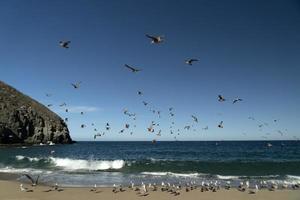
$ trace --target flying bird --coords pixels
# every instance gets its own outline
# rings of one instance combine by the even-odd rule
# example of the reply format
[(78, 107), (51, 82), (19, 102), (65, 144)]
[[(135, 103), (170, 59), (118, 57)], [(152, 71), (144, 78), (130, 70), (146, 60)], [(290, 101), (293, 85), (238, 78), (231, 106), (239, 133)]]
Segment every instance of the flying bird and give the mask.
[(62, 107), (67, 105), (65, 102), (61, 104), (58, 106)]
[(222, 95), (218, 95), (218, 101), (220, 102), (224, 102), (226, 100)]
[(59, 44), (62, 48), (68, 49), (69, 47), (69, 43), (70, 45), (71, 41), (60, 41)]
[(40, 175), (38, 175), (38, 176), (35, 180), (28, 174), (23, 174), (23, 176), (25, 176), (31, 181), (32, 185), (32, 186), (36, 186), (38, 183), (38, 182)]
[(192, 65), (194, 61), (195, 62), (199, 60), (197, 59), (188, 59), (184, 61), (186, 62), (185, 63), (189, 65)]
[(80, 87), (81, 81), (80, 81), (76, 83), (71, 83), (71, 85), (75, 88), (73, 89), (78, 89)]
[(136, 73), (142, 70), (140, 69), (138, 69), (128, 65), (129, 64), (125, 64), (124, 66), (129, 69), (134, 73)]
[(192, 115), (190, 116), (192, 117), (194, 121), (198, 123), (198, 118), (196, 116)]
[(223, 121), (221, 121), (218, 126), (219, 128), (223, 128)]
[(243, 99), (239, 98), (237, 98), (233, 100), (233, 104), (237, 103), (239, 101), (243, 101)]
[(142, 95), (144, 94), (140, 91), (138, 91), (138, 95)]
[(151, 43), (154, 44), (158, 44), (163, 42), (164, 41), (164, 37), (162, 36), (153, 36), (146, 34), (146, 38), (147, 36), (150, 40), (151, 38)]

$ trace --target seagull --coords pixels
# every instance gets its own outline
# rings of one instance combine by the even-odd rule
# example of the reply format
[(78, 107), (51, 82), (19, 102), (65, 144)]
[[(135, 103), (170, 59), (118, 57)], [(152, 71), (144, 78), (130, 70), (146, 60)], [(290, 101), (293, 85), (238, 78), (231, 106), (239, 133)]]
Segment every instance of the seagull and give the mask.
[(82, 123), (81, 128), (85, 128), (87, 126), (83, 124)]
[(125, 128), (127, 128), (128, 129), (130, 125), (129, 124), (125, 124)]
[(71, 83), (71, 85), (75, 88), (73, 89), (78, 89), (80, 87), (81, 81), (80, 81), (76, 83)]
[(123, 129), (118, 132), (121, 133), (122, 133), (126, 130)]
[(164, 37), (162, 36), (153, 36), (146, 34), (146, 38), (147, 37), (151, 39), (151, 43), (154, 44), (158, 44), (163, 42), (164, 41)]
[(149, 104), (147, 102), (143, 101), (144, 106), (147, 106)]
[(106, 130), (109, 130), (110, 128), (110, 127), (109, 123), (106, 123)]
[(226, 100), (222, 95), (218, 95), (218, 101), (220, 102), (224, 102)]
[(192, 117), (194, 121), (198, 123), (198, 118), (196, 116), (192, 115), (190, 116)]
[(31, 181), (32, 185), (33, 186), (37, 186), (40, 175), (38, 175), (38, 177), (34, 180), (31, 176), (27, 174), (23, 174), (23, 176), (25, 176)]
[(134, 73), (136, 73), (142, 70), (140, 69), (138, 69), (128, 65), (129, 64), (125, 64), (124, 66), (129, 69)]
[(218, 126), (219, 128), (223, 128), (223, 121), (221, 121)]
[(64, 48), (68, 49), (69, 47), (69, 43), (70, 45), (71, 41), (60, 41), (59, 44), (62, 48)]
[(61, 104), (58, 106), (62, 107), (67, 105), (65, 102)]
[(254, 190), (250, 190), (249, 193), (250, 194), (256, 194), (257, 193), (259, 189), (258, 190), (258, 185), (256, 183), (255, 188)]
[(142, 95), (144, 94), (140, 91), (138, 91), (138, 95)]
[(185, 63), (189, 65), (192, 65), (192, 63), (198, 61), (198, 59), (189, 59), (185, 60)]
[(93, 188), (90, 189), (90, 192), (96, 192), (97, 190), (97, 185), (95, 184)]
[(237, 98), (233, 100), (233, 104), (237, 103), (239, 101), (243, 101), (243, 99), (239, 98)]
[(24, 187), (23, 188), (23, 184), (20, 184), (20, 190), (23, 192), (33, 192), (33, 190), (29, 190), (28, 188)]

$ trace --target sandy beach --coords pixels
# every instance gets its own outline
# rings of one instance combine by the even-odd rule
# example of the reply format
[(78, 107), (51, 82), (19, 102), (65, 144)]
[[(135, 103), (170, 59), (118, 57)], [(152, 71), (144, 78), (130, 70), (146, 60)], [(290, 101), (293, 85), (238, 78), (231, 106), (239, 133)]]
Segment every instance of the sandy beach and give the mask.
[(64, 190), (59, 192), (55, 191), (46, 192), (51, 188), (47, 186), (38, 186), (33, 188), (29, 185), (25, 184), (23, 185), (29, 189), (33, 189), (33, 192), (24, 192), (20, 191), (20, 183), (16, 181), (0, 181), (0, 200), (51, 200), (55, 199), (59, 200), (62, 199), (83, 200), (81, 199), (90, 200), (102, 199), (109, 200), (124, 200), (145, 199), (162, 200), (173, 199), (192, 200), (196, 199), (217, 200), (242, 200), (240, 199), (249, 200), (300, 200), (300, 190), (278, 190), (273, 192), (266, 190), (261, 190), (256, 194), (248, 194), (248, 192), (241, 192), (236, 189), (227, 190), (223, 189), (219, 190), (216, 192), (202, 192), (198, 189), (188, 192), (182, 189), (179, 196), (175, 196), (166, 192), (156, 191), (150, 191), (148, 196), (139, 196), (136, 191), (126, 188), (124, 192), (113, 193), (111, 188), (98, 188), (96, 192), (90, 192), (90, 188), (61, 188)]

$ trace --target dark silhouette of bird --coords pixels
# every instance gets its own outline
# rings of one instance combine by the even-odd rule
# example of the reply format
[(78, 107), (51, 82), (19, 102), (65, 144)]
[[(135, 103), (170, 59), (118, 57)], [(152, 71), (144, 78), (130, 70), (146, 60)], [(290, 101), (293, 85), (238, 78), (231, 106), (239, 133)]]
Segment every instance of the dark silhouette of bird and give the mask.
[(154, 44), (158, 44), (163, 42), (164, 41), (164, 37), (162, 36), (154, 36), (147, 34), (146, 33), (146, 38), (147, 36), (150, 40), (151, 38), (151, 43)]
[(184, 61), (186, 62), (185, 63), (189, 65), (192, 65), (194, 61), (195, 62), (199, 60), (197, 59), (188, 59)]
[(81, 112), (79, 113), (82, 115), (85, 113)]
[(223, 128), (223, 121), (221, 121), (218, 126), (219, 128)]
[(144, 106), (147, 106), (149, 104), (147, 102), (143, 101)]
[(67, 105), (65, 102), (61, 104), (58, 106), (62, 107)]
[(46, 97), (51, 97), (52, 95), (53, 94), (46, 93)]
[(233, 104), (234, 104), (240, 101), (243, 101), (243, 99), (239, 98), (237, 98), (233, 100)]
[(70, 45), (71, 41), (60, 41), (59, 44), (62, 48), (68, 49), (69, 47), (69, 43)]
[(82, 123), (81, 128), (85, 128), (87, 126), (83, 124)]
[(68, 109), (65, 109), (65, 112), (68, 112)]
[(218, 95), (218, 101), (220, 102), (224, 102), (226, 100), (222, 95)]
[(142, 70), (140, 69), (138, 69), (128, 65), (129, 64), (125, 64), (124, 66), (129, 69), (134, 73), (136, 73)]
[(49, 107), (53, 106), (53, 104), (48, 104), (47, 107)]
[(138, 95), (142, 95), (144, 94), (140, 91), (138, 91)]
[(80, 87), (81, 81), (80, 81), (76, 83), (71, 83), (71, 85), (75, 88), (73, 89), (78, 89)]
[(196, 123), (198, 123), (198, 118), (196, 116), (192, 115), (191, 116)]
[(23, 174), (23, 176), (25, 176), (31, 181), (32, 185), (33, 186), (37, 186), (38, 185), (38, 181), (40, 176), (39, 174), (35, 180), (28, 174)]

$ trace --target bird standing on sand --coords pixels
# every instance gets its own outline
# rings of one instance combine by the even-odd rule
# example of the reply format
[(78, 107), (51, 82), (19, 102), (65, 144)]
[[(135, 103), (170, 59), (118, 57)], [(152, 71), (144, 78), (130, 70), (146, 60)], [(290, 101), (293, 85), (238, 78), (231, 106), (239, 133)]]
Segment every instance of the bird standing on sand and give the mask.
[(134, 73), (136, 73), (140, 71), (142, 70), (140, 69), (138, 69), (134, 67), (130, 66), (127, 64), (124, 65), (124, 66), (129, 69)]
[(194, 61), (195, 62), (199, 60), (197, 59), (188, 59), (184, 61), (186, 62), (185, 63), (189, 65), (192, 65)]
[(69, 43), (70, 45), (71, 41), (60, 41), (59, 44), (62, 48), (68, 49), (69, 47)]
[(159, 44), (163, 42), (164, 41), (164, 37), (162, 36), (153, 36), (146, 34), (146, 38), (147, 36), (150, 40), (151, 38), (151, 43), (154, 44)]

